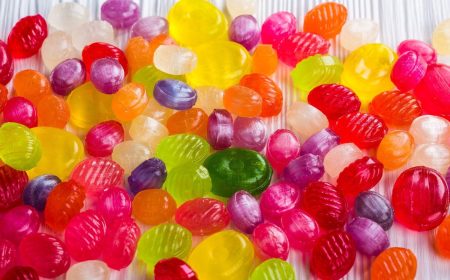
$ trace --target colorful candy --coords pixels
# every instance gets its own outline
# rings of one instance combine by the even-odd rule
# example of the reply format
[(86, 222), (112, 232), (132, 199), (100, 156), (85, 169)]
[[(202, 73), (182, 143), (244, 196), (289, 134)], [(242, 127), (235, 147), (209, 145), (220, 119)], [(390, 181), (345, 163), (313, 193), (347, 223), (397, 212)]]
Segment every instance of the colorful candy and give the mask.
[(232, 145), (234, 133), (233, 119), (231, 114), (227, 110), (221, 109), (214, 109), (214, 111), (210, 114), (208, 118), (207, 129), (207, 139), (210, 145), (216, 150), (222, 150), (228, 148)]
[(305, 212), (299, 209), (293, 209), (286, 212), (281, 215), (280, 223), (283, 230), (288, 238), (290, 246), (297, 249), (306, 251), (310, 249), (318, 238), (320, 230), (316, 220), (309, 215)]
[(138, 20), (140, 16), (140, 12), (139, 7), (135, 2), (131, 1), (109, 0), (102, 4), (101, 9), (101, 19), (106, 21), (110, 23), (114, 28), (129, 28)]
[(100, 58), (92, 63), (90, 73), (90, 78), (93, 85), (101, 92), (107, 94), (112, 94), (117, 92), (121, 88), (124, 78), (124, 70), (120, 63), (116, 60), (111, 58)]
[(414, 119), (410, 127), (409, 132), (414, 139), (415, 144), (419, 145), (420, 144), (434, 143), (441, 144), (448, 144), (448, 140), (450, 136), (450, 123), (445, 119), (440, 117), (429, 115), (423, 115)]
[(292, 131), (285, 129), (278, 129), (270, 136), (267, 141), (266, 152), (266, 157), (275, 171), (280, 172), (289, 164), (289, 162), (298, 157), (300, 153), (300, 142), (297, 137)]
[(14, 71), (14, 66), (12, 57), (10, 52), (6, 43), (0, 40), (0, 57), (2, 58), (0, 62), (0, 83), (4, 85), (8, 84), (11, 79), (12, 79)]
[(96, 42), (102, 42), (112, 44), (115, 42), (114, 35), (114, 31), (112, 26), (108, 22), (100, 20), (95, 20), (93, 21), (86, 22), (75, 28), (71, 33), (71, 38), (74, 48), (80, 52), (81, 52), (85, 46), (89, 45)]
[(293, 268), (288, 262), (275, 258), (269, 259), (258, 265), (254, 270), (251, 275), (249, 279), (252, 280), (268, 280), (272, 279), (285, 280), (295, 280), (295, 273)]
[(426, 166), (431, 168), (435, 170), (444, 175), (450, 165), (450, 148), (445, 145), (431, 143), (433, 144), (423, 144), (416, 146), (414, 151), (410, 159), (411, 166)]
[(286, 181), (294, 183), (298, 188), (303, 189), (310, 183), (318, 180), (324, 175), (324, 170), (322, 160), (319, 156), (311, 154), (306, 154), (300, 156), (292, 161), (284, 168), (283, 173), (283, 177)]
[(66, 279), (69, 280), (89, 279), (96, 280), (108, 280), (110, 276), (110, 270), (104, 262), (96, 260), (92, 260), (90, 261), (86, 261), (78, 263), (70, 267), (66, 274)]
[(438, 54), (443, 55), (449, 55), (450, 51), (448, 47), (450, 40), (450, 36), (448, 32), (450, 25), (450, 20), (446, 20), (444, 21), (439, 23), (435, 28), (432, 34), (432, 44), (433, 46), (436, 50)]
[(18, 254), (15, 244), (8, 240), (1, 237), (0, 242), (0, 275), (2, 275), (6, 272), (12, 267), (14, 266), (17, 260)]
[(28, 177), (26, 173), (27, 172), (16, 170), (6, 165), (2, 165), (0, 168), (0, 209), (3, 210), (8, 209), (20, 203), (21, 196), (23, 191), (28, 181)]
[(39, 280), (39, 276), (37, 272), (33, 268), (29, 267), (21, 266), (15, 266), (6, 272), (2, 279), (5, 280), (15, 280), (19, 279), (30, 280)]
[(177, 110), (184, 110), (192, 108), (195, 103), (197, 98), (196, 91), (186, 84), (178, 80), (167, 79), (165, 80), (159, 80), (156, 84), (153, 91), (153, 95), (156, 101), (162, 105), (169, 108)]
[(259, 257), (264, 260), (270, 258), (279, 258), (283, 260), (286, 260), (288, 256), (290, 248), (288, 239), (283, 230), (274, 224), (265, 222), (258, 225), (254, 230), (252, 234), (252, 238), (254, 243), (256, 252)]
[(3, 112), (3, 118), (4, 122), (12, 122), (21, 124), (26, 126), (30, 128), (37, 126), (38, 120), (37, 111), (35, 106), (30, 101), (25, 98), (21, 97), (13, 97), (7, 101), (4, 105)]
[(164, 190), (160, 189), (147, 189), (137, 193), (133, 199), (132, 206), (132, 213), (135, 218), (139, 221), (145, 224), (150, 225), (157, 225), (169, 221), (175, 213), (176, 209), (176, 202), (168, 192)]
[(294, 103), (293, 103), (286, 113), (286, 118), (288, 123), (300, 137), (300, 140), (304, 141), (316, 133), (323, 129), (327, 128), (329, 124), (327, 118), (321, 111), (305, 102), (299, 101)]
[[(182, 97), (186, 97), (185, 94), (189, 96), (194, 94), (190, 92), (193, 91), (189, 86), (183, 83), (185, 80), (184, 76), (180, 76), (170, 75), (166, 73), (160, 71), (153, 65), (148, 65), (141, 68), (132, 76), (132, 82), (143, 84), (149, 97), (153, 96), (153, 95), (156, 90), (162, 96), (168, 95), (167, 99), (169, 100)], [(166, 101), (160, 98), (157, 102), (162, 101), (161, 105), (167, 107)], [(173, 92), (178, 90), (181, 91), (180, 95), (177, 95)], [(156, 86), (160, 81), (163, 84), (159, 84), (157, 89)], [(193, 106), (192, 103), (189, 108)], [(138, 59), (142, 62), (141, 58)]]
[(233, 140), (234, 146), (238, 147), (243, 148), (259, 151), (263, 150), (266, 144), (267, 140), (267, 128), (265, 123), (261, 118), (256, 118), (237, 117), (234, 122), (233, 131)]
[[(154, 38), (159, 35), (168, 34), (168, 21), (164, 17), (156, 16), (150, 16), (148, 17), (143, 17), (133, 24), (130, 30), (131, 34), (131, 37), (141, 37), (148, 41), (150, 41)], [(133, 38), (129, 39), (132, 40)]]
[(122, 142), (124, 139), (124, 132), (123, 128), (121, 124), (115, 121), (106, 121), (98, 124), (90, 129), (87, 134), (85, 140), (86, 145), (86, 149), (89, 154), (93, 156), (99, 157), (103, 157), (111, 155), (115, 146)]
[(347, 8), (343, 5), (338, 3), (332, 2), (327, 3), (323, 3), (316, 6), (312, 9), (307, 12), (304, 19), (303, 28), (304, 32), (309, 32), (321, 35), (326, 39), (331, 39), (340, 33), (342, 28), (346, 21), (347, 17)]
[(132, 139), (148, 146), (154, 150), (162, 139), (164, 139), (169, 133), (168, 129), (159, 121), (151, 117), (145, 115), (141, 115), (133, 119), (129, 128), (129, 134)]
[(326, 40), (319, 35), (311, 33), (305, 32), (298, 32), (285, 37), (280, 41), (276, 47), (278, 54), (279, 59), (291, 67), (295, 67), (298, 63), (307, 58), (319, 54), (325, 55), (324, 54), (328, 53), (330, 46), (330, 42)]
[(189, 49), (182, 47), (174, 45), (160, 45), (155, 51), (153, 57), (153, 63), (156, 68), (161, 71), (171, 75), (183, 75), (187, 73), (191, 72), (195, 69), (197, 62), (197, 55)]
[(130, 121), (142, 113), (145, 109), (148, 103), (148, 97), (143, 86), (139, 84), (131, 83), (125, 85), (113, 95), (112, 102), (112, 110), (115, 115), (117, 119), (123, 122)]
[(367, 19), (348, 20), (343, 26), (340, 33), (340, 44), (345, 50), (352, 51), (362, 46), (367, 44), (376, 42), (380, 29), (379, 24), (371, 20)]
[(341, 144), (334, 147), (325, 155), (323, 162), (325, 172), (333, 178), (337, 178), (342, 171), (346, 167), (355, 161), (359, 159), (364, 157), (363, 153), (355, 144), (351, 143), (347, 143), (345, 144)]
[(36, 177), (29, 181), (25, 188), (23, 192), (22, 201), (23, 199), (24, 204), (29, 205), (33, 207), (40, 212), (44, 211), (46, 203), (49, 193), (53, 190), (55, 186), (62, 182), (57, 176), (51, 175), (42, 175), (37, 177)]
[(88, 9), (86, 7), (74, 2), (68, 2), (64, 3), (58, 3), (52, 6), (47, 17), (48, 24), (53, 28), (66, 32), (70, 32), (78, 27), (82, 24), (88, 22), (90, 18), (90, 14)]
[(282, 12), (278, 12), (271, 15), (266, 19), (262, 25), (261, 30), (261, 39), (264, 44), (270, 44), (275, 47), (280, 41), (282, 39), (296, 32), (296, 27), (297, 25), (296, 18), (293, 14), (289, 12), (284, 11)]
[(397, 54), (400, 55), (406, 52), (411, 51), (415, 52), (417, 54), (428, 64), (432, 64), (436, 63), (437, 59), (437, 55), (436, 52), (432, 46), (420, 40), (409, 39), (401, 42), (397, 47)]
[(261, 196), (260, 201), (260, 208), (263, 216), (265, 220), (275, 222), (273, 223), (279, 224), (280, 218), (283, 214), (291, 211), (299, 205), (300, 197), (300, 193), (296, 186), (290, 183), (281, 181), (273, 184), (264, 191)]
[(444, 220), (439, 226), (436, 233), (435, 238), (435, 247), (439, 254), (443, 256), (448, 258), (450, 255), (450, 244), (449, 240), (450, 234), (449, 233), (450, 218), (448, 217), (444, 219)]
[(243, 3), (238, 0), (227, 0), (226, 2), (226, 6), (227, 10), (231, 16), (233, 18), (234, 18), (241, 15), (252, 15), (256, 13), (256, 5), (257, 5), (255, 0), (249, 0)]
[(174, 258), (165, 259), (160, 261), (155, 265), (154, 272), (155, 280), (169, 280), (173, 279), (192, 280), (198, 280), (196, 273), (192, 269), (189, 265), (179, 258), (173, 257)]
[(420, 55), (413, 51), (406, 51), (399, 56), (392, 69), (391, 76), (391, 80), (400, 91), (406, 91), (414, 89), (420, 82), (425, 75), (427, 67), (427, 63)]
[[(65, 60), (77, 57), (78, 55), (78, 51), (74, 47), (72, 43), (70, 34), (60, 31), (55, 31), (48, 35), (48, 36), (44, 41), (41, 48), (41, 54), (42, 60), (45, 66), (49, 70), (51, 70), (59, 64)], [(68, 4), (77, 4), (75, 3), (60, 3), (61, 5)], [(64, 16), (64, 20), (68, 20), (68, 18)]]
[(17, 22), (15, 24), (9, 33), (7, 42), (9, 50), (11, 51), (11, 55), (15, 58), (26, 58), (31, 56), (37, 54), (42, 45), (45, 38), (47, 37), (48, 33), (46, 20), (39, 14), (33, 16), (29, 16), (22, 18)]
[(414, 145), (414, 141), (412, 135), (405, 131), (398, 130), (387, 133), (383, 139), (380, 143), (378, 148), (376, 157), (383, 165), (385, 169), (391, 170), (396, 169), (406, 164), (410, 157), (413, 151)]
[(191, 134), (195, 134), (202, 137), (202, 138), (206, 138), (207, 132), (208, 115), (201, 109), (197, 108), (191, 108), (191, 109), (179, 111), (170, 116), (167, 121), (167, 128), (170, 135), (177, 134), (187, 133)]
[(256, 199), (249, 193), (245, 191), (238, 191), (230, 197), (227, 203), (227, 209), (230, 215), (231, 220), (236, 227), (243, 232), (248, 234), (252, 233), (256, 226), (263, 222), (261, 211), (258, 203)]
[(258, 24), (256, 18), (251, 15), (241, 15), (234, 18), (230, 26), (228, 35), (230, 40), (240, 44), (243, 46), (249, 51), (253, 49), (256, 46), (260, 39), (260, 32)]
[(167, 172), (166, 167), (163, 161), (158, 158), (150, 158), (139, 165), (133, 170), (128, 178), (128, 182), (130, 190), (134, 195), (141, 191), (145, 189), (156, 189), (161, 188), (167, 176)]
[(37, 106), (38, 122), (38, 126), (46, 126), (58, 128), (64, 128), (69, 121), (70, 117), (70, 112), (69, 107), (65, 99), (59, 96), (55, 95), (47, 95), (41, 99)]
[(124, 218), (129, 218), (131, 215), (132, 207), (130, 195), (123, 189), (118, 187), (111, 187), (106, 189), (101, 193), (100, 193), (96, 203), (95, 208), (97, 211), (105, 220), (108, 223)]
[(224, 91), (216, 87), (210, 86), (202, 86), (196, 88), (197, 96), (196, 106), (204, 111), (209, 115), (216, 109), (224, 109), (223, 102), (223, 97)]
[(354, 204), (354, 209), (356, 216), (370, 219), (377, 223), (385, 230), (390, 229), (393, 223), (394, 219), (394, 213), (390, 202), (385, 197), (378, 193), (373, 191), (368, 191), (366, 192), (361, 192), (356, 198)]
[(347, 225), (346, 229), (347, 233), (351, 236), (355, 243), (355, 245), (358, 251), (365, 255), (372, 256), (376, 256), (389, 247), (390, 243), (387, 235), (383, 228), (375, 222), (367, 218), (357, 217)]
[(15, 96), (20, 96), (25, 98), (29, 100), (36, 106), (42, 98), (51, 94), (51, 86), (49, 80), (42, 74), (34, 70), (28, 69), (19, 72), (14, 76), (13, 83), (14, 92)]
[(338, 145), (340, 141), (340, 137), (335, 134), (331, 129), (327, 128), (316, 133), (307, 139), (303, 144), (300, 151), (300, 155), (310, 154), (319, 156), (323, 160), (325, 156), (330, 150)]
[(64, 96), (68, 95), (72, 90), (84, 83), (86, 76), (86, 72), (85, 67), (82, 61), (78, 59), (69, 59), (62, 62), (55, 67), (50, 74), (49, 78), (53, 92), (58, 94)]
[(376, 159), (368, 156), (362, 158), (355, 161), (343, 169), (339, 175), (337, 181), (337, 187), (341, 189), (346, 194), (357, 194), (363, 191), (366, 191), (374, 187), (381, 179), (383, 175), (383, 165)]
[(375, 280), (390, 279), (404, 279), (410, 280), (415, 279), (417, 267), (417, 260), (414, 254), (411, 250), (403, 248), (396, 247), (392, 247), (382, 252), (374, 261), (371, 266), (370, 277)]
[(89, 76), (91, 71), (91, 67), (94, 62), (99, 59), (104, 58), (111, 58), (117, 60), (122, 66), (126, 75), (128, 72), (128, 62), (124, 52), (119, 48), (113, 45), (106, 43), (100, 42), (96, 42), (91, 44), (84, 47), (82, 53), (82, 58), (86, 68), (87, 75)]
[(276, 51), (271, 45), (261, 44), (257, 45), (253, 53), (252, 66), (252, 73), (258, 73), (266, 75), (272, 75), (276, 71), (278, 64), (278, 56)]
[(16, 207), (12, 208), (3, 214), (0, 218), (0, 235), (5, 238), (17, 244), (25, 237), (29, 235), (38, 231), (40, 226), (40, 218), (38, 212), (33, 208), (29, 206), (21, 205)]
[(254, 90), (250, 88), (243, 86), (239, 85), (235, 85), (226, 89), (224, 92), (223, 101), (224, 106), (230, 113), (235, 114), (239, 116), (246, 117), (255, 117), (260, 115), (262, 111), (262, 107), (263, 101), (261, 96)]
[(129, 175), (132, 171), (142, 163), (152, 157), (152, 152), (149, 147), (143, 144), (136, 141), (131, 140), (129, 141), (125, 141), (120, 143), (115, 146), (113, 151), (111, 155), (112, 160), (119, 164), (124, 170), (125, 174)]

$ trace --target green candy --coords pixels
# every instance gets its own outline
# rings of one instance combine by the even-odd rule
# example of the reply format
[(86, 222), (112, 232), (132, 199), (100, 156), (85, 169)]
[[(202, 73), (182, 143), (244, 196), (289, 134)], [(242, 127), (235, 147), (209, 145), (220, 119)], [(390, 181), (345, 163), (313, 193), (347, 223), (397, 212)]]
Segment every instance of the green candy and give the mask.
[(269, 259), (258, 265), (252, 273), (250, 279), (251, 280), (295, 280), (295, 273), (291, 265), (287, 262), (280, 259), (273, 258), (275, 259)]
[(254, 194), (259, 194), (269, 185), (272, 175), (272, 169), (269, 163), (263, 156), (256, 152), (248, 149), (230, 148), (215, 153), (211, 155), (205, 160), (204, 165), (207, 169), (210, 175), (212, 182), (212, 192), (220, 196), (229, 197), (239, 190), (244, 190)]
[(138, 83), (144, 85), (148, 96), (151, 97), (153, 96), (153, 91), (156, 84), (159, 80), (166, 79), (172, 79), (179, 80), (184, 82), (185, 80), (184, 75), (171, 75), (163, 72), (159, 70), (153, 65), (149, 65), (139, 69), (132, 77), (132, 82)]

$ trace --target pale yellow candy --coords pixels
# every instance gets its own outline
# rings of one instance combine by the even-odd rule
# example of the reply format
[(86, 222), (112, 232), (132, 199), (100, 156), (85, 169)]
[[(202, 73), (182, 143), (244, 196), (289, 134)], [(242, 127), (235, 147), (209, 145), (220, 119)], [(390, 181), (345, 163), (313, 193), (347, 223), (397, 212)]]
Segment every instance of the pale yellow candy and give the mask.
[(102, 42), (111, 44), (115, 45), (114, 30), (110, 23), (104, 21), (98, 20), (87, 22), (78, 27), (72, 31), (72, 42), (74, 46), (77, 50), (81, 52), (85, 46), (89, 45), (95, 42)]
[(379, 32), (379, 27), (378, 23), (368, 19), (356, 19), (347, 21), (342, 28), (340, 35), (340, 45), (347, 50), (352, 51), (361, 46), (370, 43), (376, 42)]
[(238, 0), (226, 0), (226, 7), (228, 12), (232, 18), (234, 18), (240, 15), (252, 15), (256, 14), (256, 10), (257, 6), (256, 0), (244, 0), (246, 1)]
[(173, 114), (174, 114), (175, 110), (165, 107), (161, 105), (153, 98), (151, 98), (148, 103), (147, 107), (143, 114), (156, 120), (163, 124), (166, 124), (169, 117)]
[(307, 103), (299, 101), (291, 105), (287, 112), (287, 116), (286, 118), (288, 123), (301, 138), (302, 142), (306, 141), (309, 137), (323, 129), (327, 128), (329, 124), (327, 117), (319, 110), (312, 106)]
[(411, 124), (409, 132), (413, 136), (414, 140), (417, 145), (427, 143), (431, 143), (450, 144), (450, 123), (445, 119), (441, 117), (430, 115), (424, 115), (415, 119)]
[(60, 31), (56, 31), (56, 32), (49, 34), (47, 38), (45, 39), (41, 48), (41, 52), (42, 60), (47, 69), (51, 70), (55, 67), (61, 62), (67, 59), (71, 58), (75, 58), (79, 57), (79, 52), (73, 47), (70, 35), (64, 32)]
[(129, 174), (140, 164), (146, 160), (152, 157), (152, 153), (149, 147), (137, 141), (132, 140), (130, 141), (125, 141), (120, 143), (114, 147), (112, 155), (112, 160), (118, 163), (124, 170), (125, 174)]
[(66, 280), (109, 280), (110, 276), (110, 270), (104, 262), (96, 260), (88, 260), (90, 261), (85, 261), (72, 265), (69, 269), (66, 274)]
[(450, 19), (447, 19), (439, 24), (435, 29), (433, 32), (432, 37), (432, 44), (433, 46), (436, 50), (438, 54), (443, 55), (450, 55)]
[(162, 124), (158, 121), (150, 117), (143, 115), (137, 117), (132, 121), (129, 129), (129, 133), (131, 138), (152, 148), (155, 149), (159, 142), (165, 137), (169, 135), (168, 129)]
[(410, 161), (411, 166), (424, 166), (432, 168), (440, 172), (444, 176), (450, 166), (450, 148), (444, 145), (440, 144), (431, 143), (429, 144), (423, 144), (416, 146)]
[(89, 11), (86, 7), (79, 4), (71, 2), (65, 3), (60, 3), (53, 5), (47, 17), (47, 23), (52, 27), (58, 30), (69, 32), (90, 20), (90, 15)]
[(201, 109), (209, 115), (213, 112), (214, 109), (224, 109), (223, 100), (223, 95), (224, 93), (222, 89), (216, 87), (210, 86), (204, 86), (196, 88), (197, 94), (197, 100), (195, 106), (196, 107)]
[(36, 167), (28, 171), (30, 179), (40, 175), (47, 174), (55, 175), (62, 180), (67, 179), (73, 169), (84, 157), (84, 146), (80, 139), (73, 134), (62, 129), (50, 127), (36, 127), (31, 129), (39, 140), (41, 141), (42, 156)]
[(333, 178), (337, 178), (341, 171), (347, 167), (348, 165), (361, 158), (364, 157), (364, 153), (353, 143), (344, 143), (346, 144), (341, 144), (331, 149), (325, 156), (323, 164), (325, 172)]
[(155, 50), (153, 58), (153, 63), (157, 69), (163, 72), (173, 75), (183, 75), (192, 71), (195, 67), (197, 63), (197, 55), (189, 49), (182, 47), (174, 45), (161, 45)]

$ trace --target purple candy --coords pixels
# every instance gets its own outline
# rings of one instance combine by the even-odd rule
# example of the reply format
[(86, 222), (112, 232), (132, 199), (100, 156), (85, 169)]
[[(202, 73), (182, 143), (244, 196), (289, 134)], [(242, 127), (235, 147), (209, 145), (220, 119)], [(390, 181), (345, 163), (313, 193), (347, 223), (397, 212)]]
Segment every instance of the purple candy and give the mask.
[(232, 145), (233, 139), (233, 121), (232, 116), (227, 110), (223, 109), (215, 109), (208, 118), (207, 131), (207, 139), (210, 145), (216, 150), (222, 150), (228, 148)]
[(137, 37), (141, 36), (148, 41), (150, 41), (156, 36), (164, 34), (168, 34), (168, 21), (164, 17), (156, 16), (151, 16), (140, 19), (131, 27), (131, 37)]
[(51, 85), (53, 91), (58, 94), (64, 96), (68, 95), (71, 91), (80, 85), (85, 82), (86, 76), (86, 71), (84, 63), (81, 60), (73, 58), (74, 59), (68, 59), (58, 64), (52, 71), (49, 78)]
[(266, 144), (267, 140), (267, 130), (265, 122), (261, 118), (253, 117), (237, 117), (234, 123), (234, 145), (238, 147), (245, 148), (257, 151), (263, 150)]
[(295, 159), (288, 164), (285, 168), (283, 172), (283, 176), (286, 181), (293, 183), (302, 189), (306, 187), (309, 183), (317, 181), (322, 177), (324, 173), (324, 169), (321, 158), (319, 156), (311, 154), (305, 154)]
[(128, 28), (132, 26), (136, 22), (137, 22), (140, 16), (139, 6), (135, 3), (130, 0), (107, 0), (101, 7), (101, 19), (106, 21), (110, 23), (114, 28)]
[(311, 154), (319, 156), (323, 159), (328, 152), (334, 147), (338, 145), (340, 141), (340, 137), (334, 133), (331, 129), (328, 128), (321, 130), (310, 137), (305, 141), (301, 148), (300, 155)]
[(347, 233), (351, 236), (355, 243), (357, 250), (361, 252), (362, 254), (370, 256), (376, 256), (389, 247), (390, 243), (388, 237), (386, 233), (380, 225), (373, 221), (369, 219), (361, 217), (356, 217), (353, 221), (348, 224), (346, 228)]
[(38, 211), (44, 211), (47, 199), (49, 194), (53, 189), (57, 185), (62, 181), (56, 176), (52, 175), (41, 175), (29, 181), (24, 190), (23, 195), (23, 200), (24, 204), (29, 205), (33, 207)]
[(422, 41), (418, 40), (406, 40), (404, 41), (403, 41), (399, 44), (397, 49), (397, 53), (399, 56), (404, 53), (408, 51), (412, 51), (421, 56), (427, 63), (428, 64), (432, 64), (436, 63), (437, 59), (437, 55), (435, 50), (433, 47), (426, 43)]
[(180, 110), (186, 110), (191, 108), (195, 105), (197, 98), (197, 94), (195, 90), (185, 83), (181, 81), (177, 80), (169, 79), (165, 79), (157, 82), (154, 88), (153, 95), (156, 101), (161, 105), (171, 109)]
[(229, 36), (230, 40), (240, 44), (250, 51), (256, 46), (260, 39), (260, 30), (256, 18), (251, 15), (241, 15), (235, 18), (234, 18), (230, 26), (229, 31)]
[(38, 212), (33, 208), (29, 206), (25, 205), (21, 205), (13, 208), (3, 214), (0, 218), (0, 236), (9, 240), (17, 244), (26, 236), (32, 233), (37, 232), (40, 226), (40, 218)]
[(167, 171), (164, 162), (157, 158), (152, 158), (145, 161), (138, 166), (133, 170), (131, 174), (128, 178), (128, 182), (130, 190), (133, 194), (137, 194), (141, 190), (152, 188), (156, 189), (161, 188), (167, 176)]
[(96, 88), (101, 92), (108, 94), (112, 94), (118, 91), (122, 86), (124, 79), (124, 70), (120, 63), (116, 60), (111, 58), (102, 58), (93, 62), (91, 67), (90, 76), (91, 81)]
[(359, 194), (355, 200), (354, 205), (355, 215), (358, 216), (370, 219), (379, 224), (384, 230), (388, 230), (392, 225), (394, 220), (394, 216), (393, 209), (390, 202), (385, 197), (378, 193), (373, 191), (366, 191)]
[(251, 234), (256, 226), (263, 222), (261, 211), (257, 200), (249, 193), (245, 191), (238, 191), (228, 200), (227, 204), (227, 208), (231, 217), (231, 219), (234, 224), (238, 229), (247, 234)]

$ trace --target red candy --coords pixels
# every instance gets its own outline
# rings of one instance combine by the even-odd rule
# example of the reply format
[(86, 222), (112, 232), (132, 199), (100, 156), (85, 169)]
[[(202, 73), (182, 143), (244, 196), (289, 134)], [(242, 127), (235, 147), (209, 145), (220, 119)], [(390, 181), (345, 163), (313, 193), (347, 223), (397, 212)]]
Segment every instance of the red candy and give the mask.
[(0, 210), (8, 209), (16, 205), (20, 202), (24, 188), (28, 182), (28, 176), (26, 172), (16, 170), (6, 165), (2, 165), (4, 166), (0, 166)]
[(10, 52), (6, 43), (1, 40), (0, 41), (0, 84), (4, 85), (8, 84), (11, 79), (12, 79), (14, 71), (14, 65), (12, 57)]
[(312, 105), (321, 111), (326, 115), (329, 120), (334, 120), (344, 115), (349, 113), (358, 112), (361, 106), (361, 102), (355, 93), (350, 89), (342, 85), (336, 84), (324, 84), (318, 86), (309, 92), (308, 97), (308, 103)]
[(306, 250), (310, 249), (315, 242), (319, 236), (320, 230), (318, 225), (316, 221), (309, 215), (305, 212), (299, 209), (292, 209), (291, 211), (284, 213), (281, 217), (281, 228), (283, 229), (289, 240), (291, 247), (302, 250)]
[(438, 226), (446, 216), (449, 205), (449, 190), (447, 184), (441, 175), (436, 170), (426, 167), (420, 166), (405, 170), (397, 179), (394, 185), (392, 195), (392, 203), (394, 210), (396, 220), (411, 229), (418, 231), (423, 231), (430, 230)]
[(10, 241), (9, 240), (0, 238), (0, 277), (7, 271), (16, 263), (17, 257), (17, 253), (18, 253), (15, 245)]
[(36, 127), (38, 123), (38, 119), (36, 107), (28, 99), (21, 97), (13, 97), (6, 102), (3, 111), (3, 117), (5, 122), (14, 122), (22, 124), (30, 128)]
[(175, 258), (164, 259), (160, 261), (155, 265), (154, 272), (155, 280), (198, 280), (196, 274), (188, 264), (182, 260), (174, 257)]
[(223, 202), (214, 199), (206, 198), (198, 198), (186, 202), (177, 209), (175, 216), (175, 221), (190, 231), (195, 235), (208, 235), (219, 231), (226, 227), (229, 224), (230, 218), (229, 214)]
[(335, 230), (321, 237), (314, 246), (311, 257), (310, 265), (310, 269), (313, 274), (322, 279), (339, 279), (346, 275), (352, 267), (355, 261), (356, 255), (356, 249), (353, 241), (347, 233), (341, 230)]
[(20, 244), (19, 249), (21, 260), (24, 265), (29, 266), (36, 270), (40, 277), (52, 278), (56, 277), (66, 272), (69, 268), (71, 260), (64, 244), (60, 239), (51, 235), (43, 233), (34, 233), (24, 238)]
[(258, 256), (264, 260), (271, 258), (278, 258), (286, 260), (289, 254), (290, 247), (288, 239), (286, 235), (283, 230), (274, 224), (265, 222), (258, 225), (254, 230), (252, 235), (254, 244), (257, 251)]
[(37, 14), (38, 15), (24, 17), (17, 22), (11, 30), (8, 37), (7, 43), (13, 57), (16, 58), (25, 58), (37, 54), (43, 43), (48, 34), (47, 28), (47, 24), (45, 20), (41, 15)]
[(301, 204), (302, 208), (314, 218), (315, 218), (319, 225), (324, 228), (329, 229), (341, 228), (347, 220), (347, 204), (344, 195), (340, 189), (330, 183), (324, 182), (313, 182), (308, 185), (305, 190), (303, 195)]
[(125, 132), (122, 126), (119, 122), (111, 120), (99, 123), (90, 129), (87, 134), (85, 140), (85, 144), (87, 152), (92, 156), (97, 157), (106, 157), (111, 155), (115, 146), (120, 143), (124, 141), (124, 136)]
[(337, 182), (337, 187), (341, 189), (345, 193), (343, 194), (355, 195), (361, 192), (366, 191), (370, 189), (376, 185), (381, 179), (383, 175), (383, 165), (379, 161), (374, 158), (366, 156), (353, 162), (345, 168), (343, 170), (339, 175)]
[(8, 91), (6, 87), (4, 85), (0, 84), (0, 113), (3, 112), (4, 107), (8, 99)]
[(353, 112), (340, 117), (336, 122), (332, 128), (341, 138), (341, 143), (354, 142), (359, 148), (374, 148), (379, 144), (388, 130), (383, 120), (377, 116), (365, 113)]
[(110, 44), (102, 42), (97, 42), (84, 47), (82, 54), (82, 59), (85, 65), (86, 69), (87, 78), (89, 78), (90, 69), (93, 62), (101, 58), (112, 58), (117, 60), (122, 66), (126, 76), (128, 72), (128, 63), (124, 52), (120, 49)]
[(33, 268), (29, 267), (19, 266), (17, 266), (12, 268), (3, 276), (2, 280), (39, 280), (39, 276), (38, 274)]

